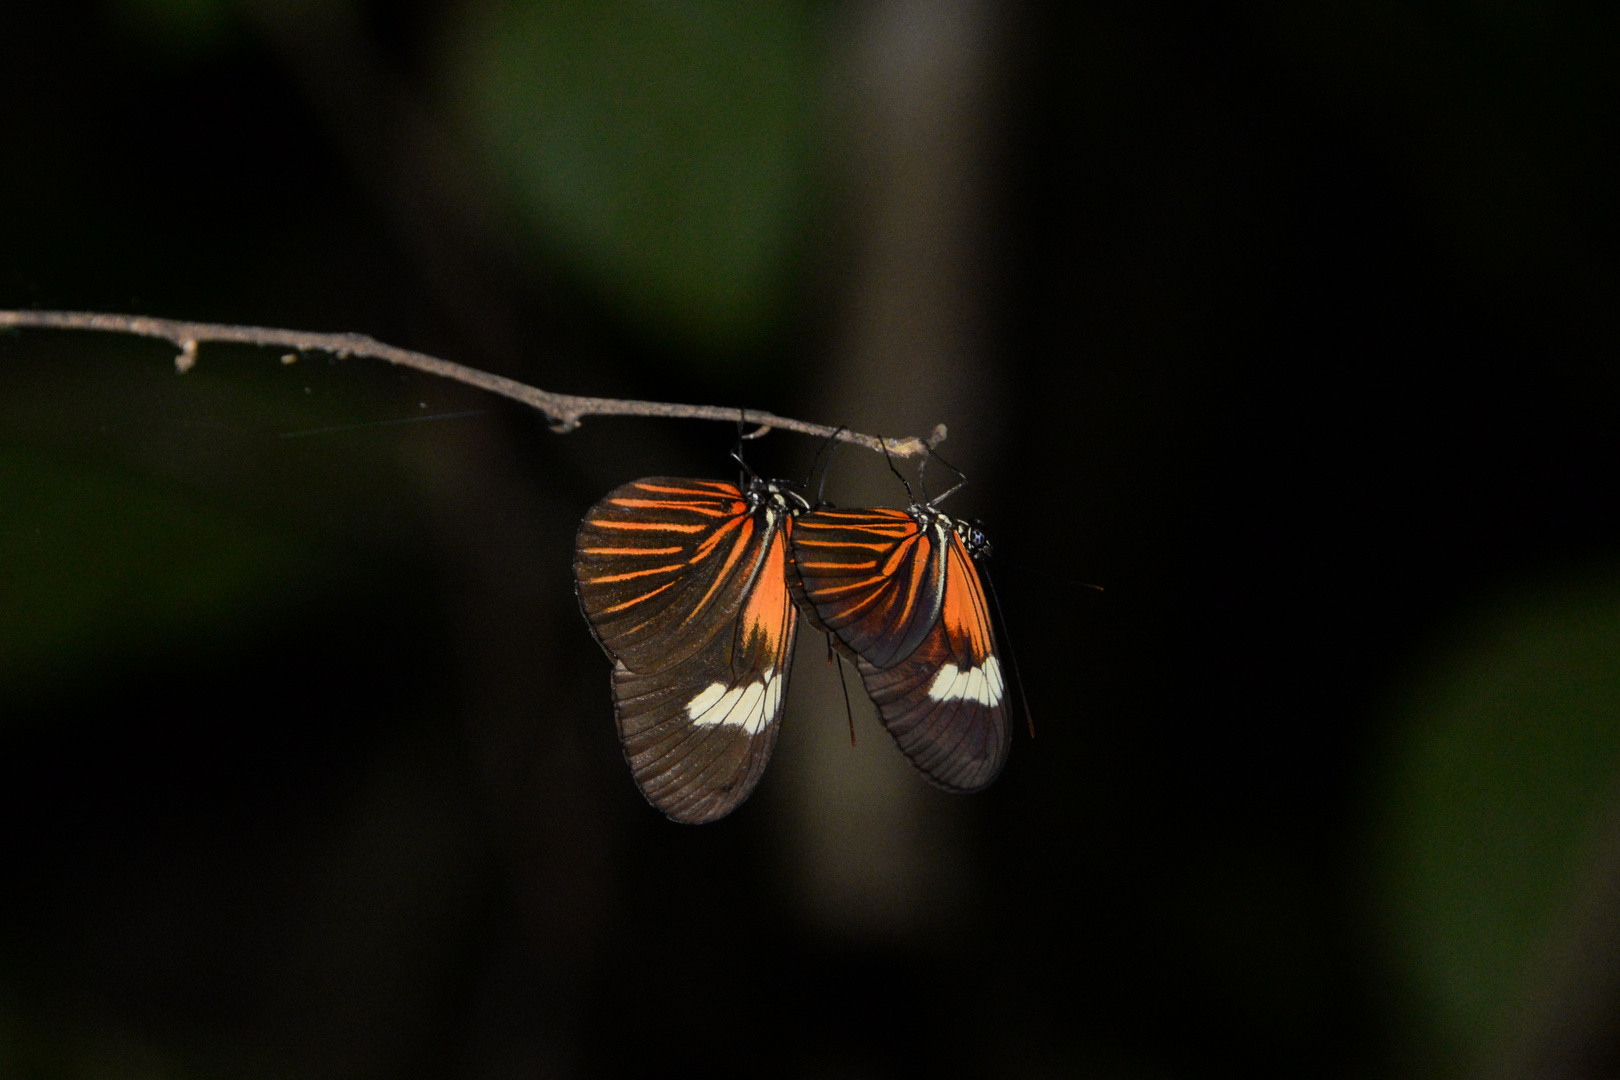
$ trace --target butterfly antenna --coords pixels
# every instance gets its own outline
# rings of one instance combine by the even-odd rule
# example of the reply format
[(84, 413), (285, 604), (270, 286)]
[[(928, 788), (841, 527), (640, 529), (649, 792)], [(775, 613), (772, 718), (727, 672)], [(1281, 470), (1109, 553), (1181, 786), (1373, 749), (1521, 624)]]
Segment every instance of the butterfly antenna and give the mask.
[(831, 633), (827, 635), (828, 657), (829, 663), (836, 664), (845, 703), (852, 749), (856, 746), (856, 736), (851, 703), (844, 674), (844, 667), (834, 651)]
[(1031, 738), (1035, 737), (1034, 725), (1026, 691), (1022, 682), (1021, 671), (1004, 614), (988, 568), (981, 565), (981, 570), (1001, 625), (1002, 637), (1006, 640), (1009, 661), (1026, 718), (1027, 727)]
[(967, 480), (966, 473), (941, 456), (933, 446), (929, 445), (927, 448), (927, 457), (937, 460), (943, 465), (956, 473), (961, 480), (965, 482)]
[(747, 488), (749, 480), (758, 481), (759, 477), (747, 464), (742, 455), (742, 445), (744, 440), (753, 437), (770, 429), (762, 427), (761, 432), (745, 436), (744, 431), (746, 424), (746, 410), (739, 409), (738, 432), (738, 440), (731, 455), (740, 467), (739, 480), (739, 488)]
[(956, 492), (967, 485), (968, 479), (963, 471), (938, 454), (933, 447), (929, 446), (922, 464), (919, 468), (919, 476), (929, 459), (935, 459), (959, 476), (959, 482), (940, 495), (929, 502), (929, 506), (936, 506)]
[(883, 450), (886, 461), (891, 471), (901, 482), (908, 494), (908, 501), (915, 505), (916, 501), (910, 484), (895, 466), (886, 444), (886, 437), (879, 436), (880, 445)]
[(732, 456), (740, 468), (740, 486), (747, 487), (747, 480), (759, 480), (758, 475), (747, 464), (740, 453), (733, 451)]
[[(815, 506), (825, 506), (824, 491), (833, 455), (838, 447), (838, 436), (848, 429), (846, 425), (840, 425), (818, 450), (812, 464), (809, 476), (804, 486), (808, 489), (810, 481), (814, 479), (818, 468), (822, 469), (818, 487)], [(826, 456), (824, 467), (822, 460), (824, 452)]]
[(829, 452), (827, 459), (827, 468), (823, 469), (817, 489), (816, 500), (817, 507), (828, 505), (824, 497), (825, 486), (827, 478), (830, 472), (830, 465), (833, 453)]

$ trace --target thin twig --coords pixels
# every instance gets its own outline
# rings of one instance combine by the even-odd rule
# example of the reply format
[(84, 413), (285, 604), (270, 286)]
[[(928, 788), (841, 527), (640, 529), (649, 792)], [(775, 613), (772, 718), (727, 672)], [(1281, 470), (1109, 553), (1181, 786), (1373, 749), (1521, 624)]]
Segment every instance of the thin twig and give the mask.
[(882, 438), (779, 416), (768, 412), (731, 407), (691, 405), (558, 394), (442, 359), (382, 343), (362, 334), (308, 332), (227, 324), (204, 323), (139, 316), (85, 312), (0, 310), (0, 328), (41, 328), (109, 332), (167, 340), (181, 350), (174, 361), (182, 374), (194, 367), (200, 343), (234, 343), (307, 352), (325, 352), (342, 358), (357, 357), (376, 359), (477, 387), (525, 403), (545, 415), (556, 433), (572, 432), (587, 416), (633, 416), (712, 420), (734, 423), (743, 418), (764, 430), (779, 429), (842, 441), (898, 457), (922, 457), (946, 438), (946, 426), (939, 423), (928, 437)]

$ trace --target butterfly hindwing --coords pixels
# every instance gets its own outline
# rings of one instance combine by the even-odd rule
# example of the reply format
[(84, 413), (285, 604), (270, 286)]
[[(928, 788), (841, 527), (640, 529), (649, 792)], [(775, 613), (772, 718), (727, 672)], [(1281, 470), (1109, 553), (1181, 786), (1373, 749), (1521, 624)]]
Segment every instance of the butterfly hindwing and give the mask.
[(748, 797), (758, 781), (775, 745), (792, 662), (797, 614), (784, 587), (786, 536), (780, 529), (773, 536), (759, 576), (731, 630), (715, 635), (703, 649), (665, 668), (642, 675), (616, 663), (614, 674), (615, 708), (621, 742), (639, 787), (651, 803), (675, 820), (696, 823), (723, 817)]
[(587, 514), (576, 541), (576, 584), (587, 619), (613, 662), (614, 708), (621, 744), (641, 792), (653, 805), (678, 822), (708, 822), (724, 816), (747, 798), (760, 778), (776, 741), (796, 635), (797, 613), (785, 585), (790, 517), (785, 503), (769, 486), (745, 496), (730, 484), (653, 477), (619, 487)]

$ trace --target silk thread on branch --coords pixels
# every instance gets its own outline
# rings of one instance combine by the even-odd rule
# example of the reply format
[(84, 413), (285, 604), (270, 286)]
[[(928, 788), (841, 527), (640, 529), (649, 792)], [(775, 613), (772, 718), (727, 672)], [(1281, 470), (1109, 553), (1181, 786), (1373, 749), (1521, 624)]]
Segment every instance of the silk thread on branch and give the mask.
[(181, 375), (196, 365), (200, 344), (225, 343), (294, 350), (281, 358), (283, 363), (293, 362), (298, 352), (325, 353), (342, 358), (359, 357), (377, 360), (470, 385), (523, 403), (544, 414), (554, 432), (567, 433), (589, 416), (632, 416), (736, 422), (740, 419), (758, 426), (749, 438), (777, 429), (841, 441), (901, 458), (923, 457), (947, 437), (946, 425), (939, 423), (927, 437), (879, 437), (779, 416), (769, 412), (722, 406), (692, 405), (559, 394), (453, 362), (383, 343), (360, 333), (324, 333), (91, 312), (0, 310), (0, 329), (36, 328), (114, 333), (166, 340), (179, 348), (174, 364)]

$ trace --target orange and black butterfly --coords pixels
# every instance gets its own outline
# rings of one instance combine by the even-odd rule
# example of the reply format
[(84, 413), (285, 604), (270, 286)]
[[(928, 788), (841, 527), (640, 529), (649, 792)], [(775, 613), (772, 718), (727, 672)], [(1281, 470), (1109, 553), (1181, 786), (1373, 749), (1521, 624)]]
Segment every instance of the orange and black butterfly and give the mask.
[(774, 482), (752, 479), (743, 487), (720, 481), (648, 478), (620, 486), (589, 510), (577, 534), (574, 570), (580, 604), (597, 640), (613, 662), (612, 683), (618, 734), (637, 784), (648, 801), (675, 821), (701, 823), (721, 818), (749, 797), (767, 764), (777, 738), (797, 631), (797, 613), (786, 582), (793, 517), (808, 507), (802, 498)]
[(820, 509), (799, 515), (791, 535), (790, 589), (813, 626), (829, 633), (841, 651), (853, 659), (884, 724), (913, 765), (933, 784), (954, 792), (975, 792), (992, 782), (1005, 764), (1010, 746), (1006, 684), (975, 559), (989, 554), (989, 543), (974, 525), (952, 519), (930, 505), (912, 505), (907, 509)]

